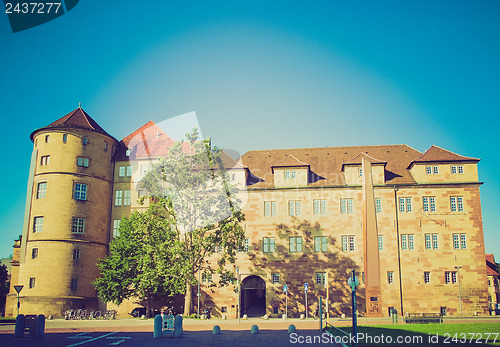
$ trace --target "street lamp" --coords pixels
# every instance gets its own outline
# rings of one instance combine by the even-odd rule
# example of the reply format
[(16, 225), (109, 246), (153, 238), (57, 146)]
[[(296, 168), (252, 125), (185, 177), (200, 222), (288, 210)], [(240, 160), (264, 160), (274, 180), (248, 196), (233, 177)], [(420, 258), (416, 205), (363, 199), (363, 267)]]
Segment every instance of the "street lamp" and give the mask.
[(457, 271), (457, 277), (459, 293), (459, 300), (460, 312), (460, 316), (462, 316), (462, 307), (461, 296), (460, 279), (460, 275), (459, 270), (463, 267), (461, 266), (455, 266), (455, 268)]

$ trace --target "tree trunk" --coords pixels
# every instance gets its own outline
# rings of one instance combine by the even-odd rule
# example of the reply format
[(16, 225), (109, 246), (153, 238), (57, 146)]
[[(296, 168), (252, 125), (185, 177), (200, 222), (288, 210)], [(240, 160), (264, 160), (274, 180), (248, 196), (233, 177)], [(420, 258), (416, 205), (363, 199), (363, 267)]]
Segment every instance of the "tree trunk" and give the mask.
[(192, 286), (188, 279), (186, 282), (185, 304), (184, 302), (184, 314), (182, 314), (186, 317), (190, 315), (191, 306), (192, 300)]

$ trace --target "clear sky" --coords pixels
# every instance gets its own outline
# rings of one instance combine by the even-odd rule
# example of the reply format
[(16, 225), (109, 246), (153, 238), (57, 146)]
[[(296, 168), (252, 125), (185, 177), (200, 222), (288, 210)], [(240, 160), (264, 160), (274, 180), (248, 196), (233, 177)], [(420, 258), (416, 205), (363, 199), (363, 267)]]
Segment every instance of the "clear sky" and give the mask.
[(4, 11), (0, 14), (0, 113), (3, 134), (0, 138), (4, 167), (1, 171), (0, 226), (0, 258), (10, 255), (14, 239), (21, 233), (32, 143), (28, 135), (35, 129), (49, 124), (77, 107), (79, 103), (108, 132), (119, 140), (150, 120), (160, 122), (168, 118), (195, 111), (204, 136), (211, 136), (217, 145), (243, 153), (254, 149), (393, 144), (406, 144), (423, 152), (434, 144), (462, 155), (481, 158), (479, 169), (484, 226), (486, 252), (495, 254), (500, 261), (500, 186), (497, 174), (500, 170), (497, 148), (500, 100), (500, 0), (406, 1), (174, 1), (82, 0), (73, 10), (46, 24), (13, 34)]

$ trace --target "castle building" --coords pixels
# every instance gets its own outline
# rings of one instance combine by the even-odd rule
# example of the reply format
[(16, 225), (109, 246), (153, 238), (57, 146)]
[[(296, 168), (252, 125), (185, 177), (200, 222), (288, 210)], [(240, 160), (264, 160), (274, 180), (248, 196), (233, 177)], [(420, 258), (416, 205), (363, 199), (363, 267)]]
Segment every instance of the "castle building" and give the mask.
[[(239, 287), (210, 288), (211, 282), (218, 282), (217, 275), (200, 274), (202, 307), (212, 306), (215, 315), (233, 317), (244, 314), (296, 317), (305, 312), (306, 282), (309, 314), (318, 305), (319, 297), (328, 298), (329, 315), (351, 315), (349, 277), (354, 269), (360, 281), (358, 288), (358, 312), (362, 315), (377, 317), (386, 316), (394, 309), (401, 313), (425, 312), (452, 315), (488, 314), (487, 270), (484, 260), (484, 242), (477, 165), (480, 159), (462, 156), (436, 146), (423, 153), (405, 145), (289, 149), (249, 151), (235, 161), (226, 156), (225, 161), (231, 180), (242, 188), (245, 240), (237, 257)], [(145, 194), (138, 184), (159, 156), (164, 156), (174, 141), (153, 122), (149, 122), (119, 142), (109, 135), (83, 109), (79, 108), (55, 122), (32, 133), (33, 150), (23, 235), (14, 252), (12, 285), (25, 285), (21, 293), (21, 313), (41, 313), (59, 316), (69, 308), (103, 308), (91, 283), (98, 276), (97, 259), (107, 256), (109, 242), (117, 235), (121, 217), (129, 215), (132, 210), (146, 208), (136, 201)], [(6, 314), (15, 315), (17, 295), (13, 287), (7, 299)], [(136, 303), (132, 300), (119, 306), (118, 311), (129, 312)], [(210, 261), (216, 261), (219, 254), (214, 254)], [(193, 307), (197, 299), (195, 285)]]

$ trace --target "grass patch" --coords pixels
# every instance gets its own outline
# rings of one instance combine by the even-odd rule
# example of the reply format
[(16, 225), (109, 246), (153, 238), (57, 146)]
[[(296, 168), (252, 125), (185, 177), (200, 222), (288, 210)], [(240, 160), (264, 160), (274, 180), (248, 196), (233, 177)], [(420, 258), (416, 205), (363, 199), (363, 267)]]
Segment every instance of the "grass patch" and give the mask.
[[(414, 324), (392, 325), (368, 326), (358, 326), (358, 334), (362, 334), (363, 338), (358, 341), (358, 347), (387, 346), (406, 346), (410, 345), (431, 346), (476, 346), (486, 344), (500, 346), (500, 323), (481, 323), (459, 324), (431, 324)], [(339, 328), (348, 333), (352, 332), (352, 327), (341, 327)]]

